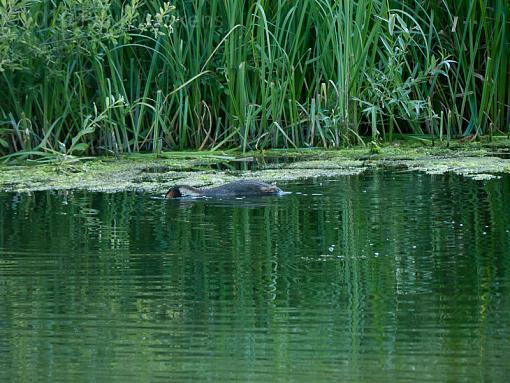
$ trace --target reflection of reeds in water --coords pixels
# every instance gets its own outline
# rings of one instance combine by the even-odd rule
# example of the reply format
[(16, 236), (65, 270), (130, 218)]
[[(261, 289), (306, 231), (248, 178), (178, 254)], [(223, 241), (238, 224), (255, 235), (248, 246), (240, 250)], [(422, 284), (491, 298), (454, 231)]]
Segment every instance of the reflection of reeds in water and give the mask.
[[(39, 360), (51, 359), (57, 368), (84, 352), (103, 352), (103, 357), (71, 366), (79, 371), (105, 371), (111, 374), (151, 374), (145, 371), (166, 371), (166, 379), (172, 372), (213, 367), (228, 353), (228, 367), (238, 373), (240, 364), (261, 372), (263, 361), (278, 360), (278, 368), (292, 375), (300, 362), (319, 361), (332, 364), (328, 374), (371, 374), (389, 354), (387, 373), (396, 377), (409, 362), (421, 369), (420, 361), (438, 362), (431, 376), (445, 377), (454, 349), (462, 358), (480, 358), (483, 366), (501, 361), (501, 348), (489, 347), (500, 330), (508, 327), (508, 300), (508, 256), (510, 217), (505, 213), (510, 199), (508, 177), (484, 184), (454, 176), (428, 176), (416, 173), (384, 172), (301, 185), (287, 185), (286, 189), (305, 193), (267, 199), (259, 206), (246, 208), (242, 201), (225, 204), (221, 201), (197, 200), (184, 207), (177, 202), (132, 193), (102, 194), (70, 193), (65, 197), (56, 193), (0, 196), (0, 302), (3, 308), (3, 342), (9, 342), (10, 360), (29, 376), (35, 372), (22, 362), (35, 352)], [(471, 376), (480, 363), (468, 364), (454, 375)], [(60, 346), (52, 350), (34, 346), (56, 338)], [(60, 367), (50, 372), (55, 376), (69, 370)], [(37, 374), (47, 375), (45, 362)], [(501, 365), (490, 370), (498, 377)], [(161, 364), (162, 354), (172, 362)]]

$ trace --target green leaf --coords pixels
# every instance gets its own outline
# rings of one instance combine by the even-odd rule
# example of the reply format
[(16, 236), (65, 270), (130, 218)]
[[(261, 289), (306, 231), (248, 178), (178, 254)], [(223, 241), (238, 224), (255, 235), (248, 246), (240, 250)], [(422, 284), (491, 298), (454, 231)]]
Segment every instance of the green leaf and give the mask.
[(89, 149), (89, 145), (85, 143), (80, 143), (75, 145), (70, 149), (69, 154), (74, 154), (72, 153), (78, 152), (82, 153)]
[(388, 20), (388, 27), (390, 35), (393, 36), (394, 32), (395, 22), (395, 14), (390, 14), (390, 16)]

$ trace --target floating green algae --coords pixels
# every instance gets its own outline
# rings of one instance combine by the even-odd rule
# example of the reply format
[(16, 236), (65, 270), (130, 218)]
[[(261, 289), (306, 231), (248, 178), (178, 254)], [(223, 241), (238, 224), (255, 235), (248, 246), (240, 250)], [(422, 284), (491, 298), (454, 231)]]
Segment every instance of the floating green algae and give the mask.
[(452, 149), (444, 146), (431, 147), (427, 146), (392, 145), (382, 146), (380, 151), (374, 155), (367, 146), (337, 150), (275, 150), (263, 152), (240, 153), (232, 152), (180, 152), (164, 153), (160, 156), (138, 154), (116, 158), (101, 158), (44, 164), (1, 165), (0, 170), (0, 190), (11, 192), (28, 192), (44, 190), (85, 190), (99, 192), (138, 191), (143, 192), (162, 193), (175, 184), (187, 184), (200, 187), (220, 184), (241, 178), (256, 179), (271, 182), (359, 174), (369, 169), (380, 168), (403, 168), (413, 171), (420, 171), (430, 174), (442, 174), (451, 172), (479, 180), (491, 179), (502, 173), (510, 173), (510, 157), (502, 154), (508, 153), (509, 144), (506, 142), (496, 148), (473, 144)]

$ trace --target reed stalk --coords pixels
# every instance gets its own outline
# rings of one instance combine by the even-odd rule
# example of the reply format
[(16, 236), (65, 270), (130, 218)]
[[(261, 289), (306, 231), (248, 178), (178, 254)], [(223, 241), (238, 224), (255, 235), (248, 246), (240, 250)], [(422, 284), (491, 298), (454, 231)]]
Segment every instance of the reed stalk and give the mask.
[[(394, 133), (422, 134), (428, 123), (433, 134), (433, 123), (447, 109), (447, 141), (458, 135), (507, 133), (510, 118), (509, 59), (509, 3), (505, 0), (444, 0), (440, 2), (377, 0), (273, 0), (183, 0), (171, 5), (160, 0), (92, 0), (88, 2), (68, 0), (64, 2), (0, 2), (0, 107), (0, 156), (18, 153), (23, 157), (46, 153), (78, 154), (127, 153), (146, 151), (160, 153), (165, 150), (238, 148), (242, 150), (312, 146), (335, 147), (363, 142), (364, 138), (393, 140)], [(441, 116), (439, 134), (442, 139), (444, 121)]]

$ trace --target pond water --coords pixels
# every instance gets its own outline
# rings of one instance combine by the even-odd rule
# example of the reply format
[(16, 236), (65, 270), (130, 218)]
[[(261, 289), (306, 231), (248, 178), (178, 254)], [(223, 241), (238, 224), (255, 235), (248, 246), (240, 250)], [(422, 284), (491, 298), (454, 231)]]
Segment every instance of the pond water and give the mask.
[(269, 382), (314, 382), (505, 381), (510, 375), (510, 178), (480, 182), (452, 175), (434, 176), (405, 172), (376, 172), (356, 176), (281, 185), (293, 195), (239, 200), (166, 200), (138, 193), (103, 194), (50, 192), (31, 195), (0, 194), (0, 381), (101, 382)]

